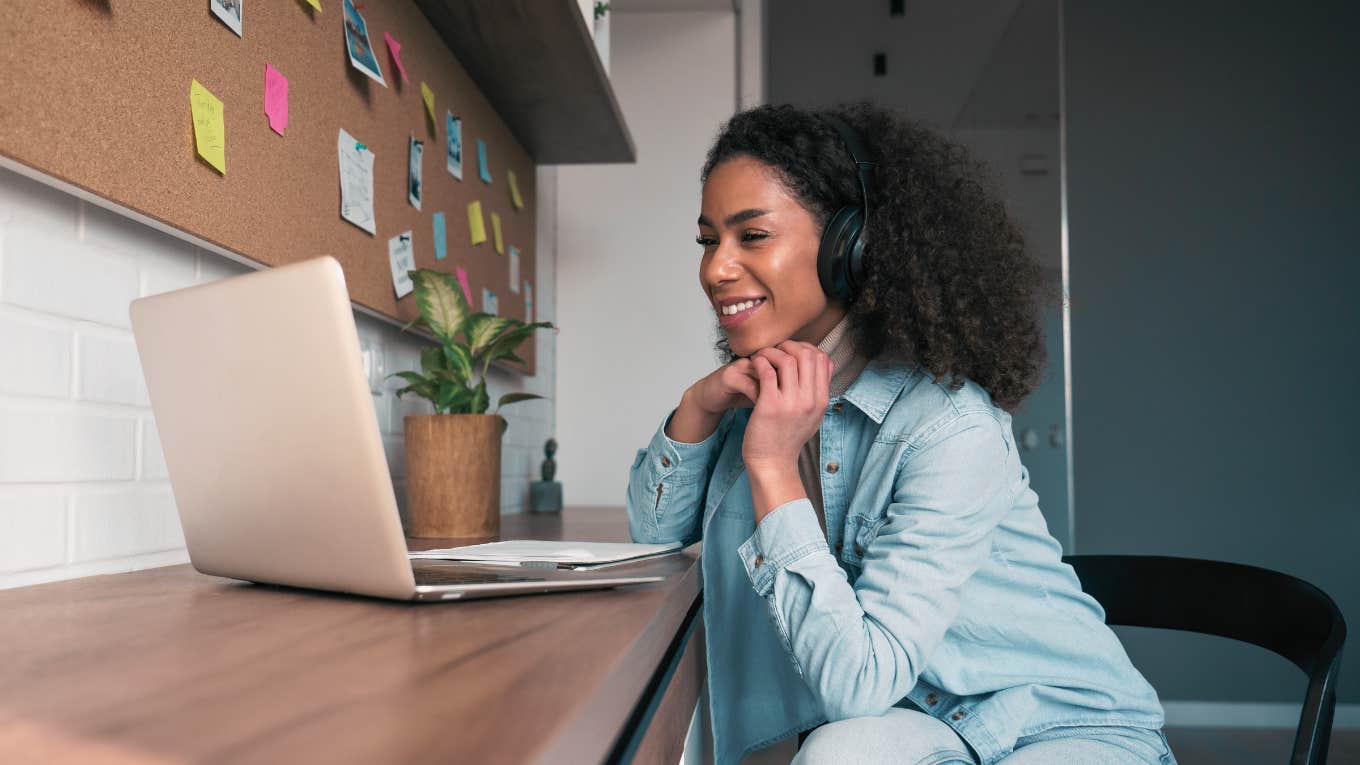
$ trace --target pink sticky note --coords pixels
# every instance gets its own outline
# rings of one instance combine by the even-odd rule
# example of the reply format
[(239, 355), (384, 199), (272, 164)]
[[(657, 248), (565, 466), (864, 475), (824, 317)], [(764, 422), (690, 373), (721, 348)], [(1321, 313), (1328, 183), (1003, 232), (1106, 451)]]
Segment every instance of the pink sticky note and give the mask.
[(472, 296), (466, 272), (462, 267), (456, 267), (456, 275), (468, 304), (472, 305)]
[(288, 80), (270, 64), (266, 64), (265, 79), (264, 112), (267, 116), (270, 126), (276, 133), (283, 135), (288, 123)]
[(407, 75), (400, 57), (401, 45), (388, 33), (384, 31), (384, 38), (389, 49), (392, 58), (401, 76), (403, 82), (409, 82)]

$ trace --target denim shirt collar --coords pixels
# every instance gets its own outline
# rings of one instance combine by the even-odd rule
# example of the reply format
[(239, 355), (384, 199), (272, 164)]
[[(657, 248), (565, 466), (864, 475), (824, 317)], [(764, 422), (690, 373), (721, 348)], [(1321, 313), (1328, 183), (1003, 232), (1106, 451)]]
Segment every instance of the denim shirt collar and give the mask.
[(900, 394), (908, 379), (915, 369), (915, 365), (909, 365), (879, 357), (871, 360), (843, 395), (844, 399), (852, 403), (876, 423), (881, 425), (886, 414)]

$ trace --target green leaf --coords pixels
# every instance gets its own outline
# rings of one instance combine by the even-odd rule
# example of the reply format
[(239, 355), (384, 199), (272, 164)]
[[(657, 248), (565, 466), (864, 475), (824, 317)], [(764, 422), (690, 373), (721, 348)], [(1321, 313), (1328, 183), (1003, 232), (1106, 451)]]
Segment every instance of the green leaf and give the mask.
[(468, 307), (459, 285), (453, 275), (426, 269), (420, 269), (414, 272), (413, 278), (416, 302), (428, 327), (443, 340), (451, 342), (462, 328), (468, 312)]
[(467, 335), (471, 352), (474, 358), (480, 357), (483, 350), (489, 346), (505, 329), (519, 323), (516, 319), (509, 317), (503, 317), (479, 312), (469, 317), (467, 328)]
[(488, 347), (487, 354), (492, 360), (503, 358), (505, 353), (510, 353), (532, 335), (536, 328), (534, 326), (522, 324), (505, 332)]
[(473, 397), (471, 401), (471, 413), (476, 414), (484, 414), (489, 404), (489, 396), (486, 389), (485, 377), (483, 378), (473, 392)]
[(399, 377), (407, 382), (413, 387), (432, 382), (425, 376), (413, 371), (399, 371), (387, 376), (390, 377)]
[(421, 353), (421, 362), (423, 370), (427, 375), (432, 375), (434, 372), (446, 370), (447, 368), (444, 362), (444, 355), (441, 347), (435, 346), (430, 346), (423, 349)]
[(473, 364), (471, 355), (467, 347), (459, 343), (451, 343), (443, 346), (443, 352), (447, 362), (446, 367), (464, 382), (470, 383), (473, 375)]
[(536, 394), (516, 392), (506, 394), (500, 397), (497, 406), (498, 410), (507, 404), (519, 401), (543, 398), (542, 396)]

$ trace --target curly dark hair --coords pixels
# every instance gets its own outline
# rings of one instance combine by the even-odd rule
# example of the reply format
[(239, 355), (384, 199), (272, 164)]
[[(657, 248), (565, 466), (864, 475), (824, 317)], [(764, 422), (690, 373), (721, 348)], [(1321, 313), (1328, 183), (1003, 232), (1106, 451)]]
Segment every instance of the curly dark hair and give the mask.
[[(876, 166), (865, 232), (865, 284), (845, 305), (857, 353), (921, 364), (938, 381), (949, 375), (948, 387), (957, 391), (967, 377), (987, 391), (995, 404), (1012, 413), (1039, 383), (1046, 358), (1041, 312), (1044, 296), (1041, 268), (1025, 249), (1022, 230), (1008, 214), (988, 169), (963, 146), (886, 107), (860, 102), (814, 111), (788, 105), (761, 105), (736, 114), (723, 125), (702, 169), (702, 183), (723, 160), (745, 155), (772, 167), (793, 197), (813, 215), (820, 232), (835, 209), (863, 204), (855, 166), (839, 134), (818, 115), (836, 114), (859, 132)], [(714, 347), (726, 362), (735, 358), (721, 331)]]

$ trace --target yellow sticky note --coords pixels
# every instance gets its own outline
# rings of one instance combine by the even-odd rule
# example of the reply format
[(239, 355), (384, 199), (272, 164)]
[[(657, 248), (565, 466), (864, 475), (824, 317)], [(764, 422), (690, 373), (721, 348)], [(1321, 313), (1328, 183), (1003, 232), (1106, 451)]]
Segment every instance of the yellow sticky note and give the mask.
[(504, 253), (502, 235), (501, 223), (499, 215), (495, 212), (491, 212), (491, 217), (493, 232), (495, 250), (499, 253)]
[(304, 0), (307, 4), (313, 8), (318, 12), (322, 10), (320, 5), (319, 0)]
[(196, 146), (198, 154), (221, 173), (225, 174), (225, 142), (223, 103), (196, 80), (192, 78), (190, 96)]
[(512, 171), (507, 171), (508, 181), (513, 205), (517, 209), (522, 209), (524, 205), (517, 185), (516, 174)]
[(429, 118), (432, 122), (436, 120), (435, 113), (435, 97), (433, 92), (423, 80), (421, 86), (422, 96), (427, 112)]
[(486, 234), (480, 201), (475, 201), (468, 204), (468, 216), (471, 244), (475, 245), (486, 241)]

